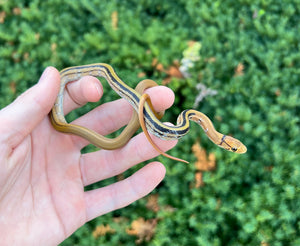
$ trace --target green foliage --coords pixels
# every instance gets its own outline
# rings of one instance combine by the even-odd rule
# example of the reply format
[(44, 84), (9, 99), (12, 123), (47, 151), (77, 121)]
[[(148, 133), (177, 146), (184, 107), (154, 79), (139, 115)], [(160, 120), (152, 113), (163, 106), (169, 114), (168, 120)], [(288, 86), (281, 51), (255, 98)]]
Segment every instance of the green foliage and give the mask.
[[(184, 165), (159, 157), (167, 165), (167, 176), (158, 188), (160, 211), (156, 213), (148, 210), (143, 199), (126, 208), (103, 216), (92, 221), (81, 228), (61, 245), (132, 245), (136, 238), (126, 234), (126, 230), (137, 217), (159, 218), (154, 236), (148, 245), (300, 245), (300, 209), (300, 137), (300, 57), (299, 46), (300, 0), (276, 1), (243, 0), (235, 1), (203, 0), (168, 1), (160, 0), (99, 1), (95, 0), (67, 1), (54, 0), (46, 1), (36, 0), (24, 1), (0, 1), (0, 16), (6, 15), (0, 25), (0, 104), (2, 108), (36, 82), (45, 66), (52, 65), (60, 69), (68, 66), (102, 62), (111, 64), (123, 80), (134, 86), (141, 79), (138, 75), (143, 72), (147, 78), (162, 81), (167, 75), (154, 69), (152, 63), (155, 58), (165, 67), (172, 65), (175, 60), (181, 60), (188, 41), (193, 40), (201, 42), (201, 58), (190, 71), (191, 79), (173, 79), (169, 85), (175, 91), (176, 97), (175, 106), (167, 112), (167, 120), (174, 122), (176, 115), (185, 108), (191, 108), (196, 97), (195, 86), (200, 82), (219, 92), (216, 96), (205, 98), (198, 108), (213, 120), (217, 129), (241, 139), (249, 149), (246, 155), (238, 156), (216, 148), (194, 124), (190, 132), (170, 153), (181, 158), (194, 161), (191, 149), (192, 144), (201, 137), (201, 144), (210, 152), (214, 152), (217, 159), (217, 170), (204, 173), (205, 186), (199, 189), (193, 187), (195, 168), (191, 165)], [(108, 224), (117, 232), (95, 239), (91, 233), (98, 224)], [(105, 101), (118, 97), (105, 85)], [(117, 12), (117, 23), (114, 29), (112, 18), (113, 12)], [(70, 117), (75, 117), (91, 108), (89, 106)], [(121, 223), (114, 222), (115, 217), (127, 218)], [(237, 73), (238, 64), (243, 64), (242, 72)], [(138, 166), (125, 173), (129, 176)]]

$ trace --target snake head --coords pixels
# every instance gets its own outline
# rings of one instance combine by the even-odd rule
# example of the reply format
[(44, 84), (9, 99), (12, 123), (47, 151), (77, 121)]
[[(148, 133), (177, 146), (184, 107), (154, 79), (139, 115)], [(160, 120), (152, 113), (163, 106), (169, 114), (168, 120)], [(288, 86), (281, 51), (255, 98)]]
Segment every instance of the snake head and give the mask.
[(234, 138), (230, 136), (225, 135), (222, 137), (221, 144), (220, 142), (219, 146), (229, 151), (236, 153), (242, 154), (247, 152), (247, 147), (237, 139)]

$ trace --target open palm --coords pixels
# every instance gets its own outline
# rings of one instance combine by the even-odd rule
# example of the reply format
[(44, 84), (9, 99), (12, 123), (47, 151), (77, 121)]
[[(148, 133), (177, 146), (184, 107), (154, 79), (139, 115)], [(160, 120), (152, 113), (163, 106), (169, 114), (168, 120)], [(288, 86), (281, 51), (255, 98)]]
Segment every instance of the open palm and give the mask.
[[(101, 150), (86, 154), (81, 154), (80, 150), (89, 143), (85, 140), (76, 136), (59, 133), (51, 126), (48, 114), (55, 100), (59, 86), (59, 73), (55, 68), (49, 67), (44, 72), (38, 84), (25, 92), (12, 103), (0, 111), (0, 227), (0, 240), (3, 245), (55, 245), (61, 242), (87, 221), (116, 209), (123, 207), (144, 196), (154, 189), (159, 182), (163, 179), (165, 172), (164, 166), (157, 162), (150, 163), (128, 178), (124, 180), (105, 187), (90, 191), (84, 192), (85, 186), (121, 173), (132, 166), (140, 162), (156, 156), (156, 152), (147, 141), (142, 133), (131, 139), (127, 145), (120, 149), (112, 151)], [(132, 109), (126, 101), (122, 99), (104, 104), (73, 122), (88, 127), (102, 134), (109, 134), (129, 122)], [(66, 113), (90, 101), (98, 101), (102, 94), (102, 86), (96, 78), (90, 77), (84, 77), (80, 81), (69, 84), (64, 107)], [(164, 87), (155, 87), (147, 90), (157, 111), (162, 111), (173, 104), (174, 95), (170, 90)], [(164, 141), (154, 138), (155, 142), (164, 150), (169, 149), (175, 145), (176, 141)]]

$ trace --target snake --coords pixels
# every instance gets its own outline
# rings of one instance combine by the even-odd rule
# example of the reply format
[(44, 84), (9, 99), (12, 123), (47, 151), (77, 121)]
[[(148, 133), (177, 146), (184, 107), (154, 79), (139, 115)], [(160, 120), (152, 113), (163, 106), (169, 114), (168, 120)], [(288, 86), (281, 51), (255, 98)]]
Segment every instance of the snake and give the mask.
[[(111, 65), (104, 63), (95, 63), (93, 64), (69, 67), (60, 71), (60, 88), (57, 97), (50, 113), (51, 122), (53, 126), (57, 131), (76, 135), (82, 137), (92, 144), (102, 149), (111, 150), (123, 147), (131, 138), (141, 125), (142, 129), (151, 145), (161, 154), (167, 157), (179, 161), (188, 162), (179, 158), (169, 155), (160, 149), (154, 142), (148, 132), (161, 139), (166, 140), (173, 140), (180, 139), (188, 133), (190, 128), (190, 120), (201, 126), (207, 136), (212, 142), (220, 147), (232, 152), (241, 154), (246, 153), (247, 147), (239, 140), (231, 136), (220, 133), (215, 129), (211, 120), (203, 113), (193, 109), (186, 109), (179, 114), (176, 125), (172, 125), (161, 122), (161, 118), (164, 112), (156, 112), (153, 107), (151, 100), (148, 94), (144, 93), (144, 90), (157, 85), (153, 80), (147, 80), (141, 81), (135, 89), (132, 88), (120, 79)], [(65, 119), (63, 108), (64, 96), (66, 86), (69, 82), (76, 81), (86, 75), (97, 77), (101, 77), (105, 78), (110, 86), (119, 96), (123, 98), (134, 108), (135, 112), (132, 116), (131, 120), (120, 135), (114, 139), (108, 138), (92, 130), (85, 127), (69, 123)]]

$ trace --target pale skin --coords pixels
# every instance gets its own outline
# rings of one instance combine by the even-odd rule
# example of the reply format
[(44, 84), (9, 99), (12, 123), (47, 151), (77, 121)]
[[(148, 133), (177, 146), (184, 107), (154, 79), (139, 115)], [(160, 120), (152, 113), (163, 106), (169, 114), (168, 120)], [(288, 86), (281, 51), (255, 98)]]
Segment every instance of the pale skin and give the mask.
[[(52, 107), (59, 89), (60, 80), (58, 71), (52, 67), (47, 67), (37, 84), (18, 97), (15, 101), (0, 111), (0, 239), (1, 245), (57, 245), (72, 234), (77, 229), (88, 221), (117, 209), (124, 207), (148, 194), (161, 182), (165, 175), (165, 168), (161, 162), (151, 162), (129, 177), (106, 187), (84, 192), (85, 186), (116, 175), (143, 161), (153, 158), (158, 154), (142, 133), (132, 138), (123, 148), (112, 151), (102, 150), (91, 153), (81, 154), (80, 150), (89, 143), (85, 140), (79, 137), (58, 132), (51, 125), (48, 115)], [(79, 118), (74, 123), (90, 128), (104, 135), (114, 131), (124, 125), (130, 120), (132, 108), (125, 100), (121, 99), (116, 101), (103, 104), (94, 110)], [(87, 76), (76, 82), (69, 84), (65, 97), (64, 112), (66, 113), (87, 103), (98, 101), (101, 97), (103, 92), (101, 84), (97, 78)], [(150, 95), (155, 111), (163, 111), (172, 105), (174, 98), (173, 92), (165, 87), (158, 86), (145, 91)], [(165, 141), (153, 137), (156, 144), (165, 152), (175, 146), (176, 141)]]

